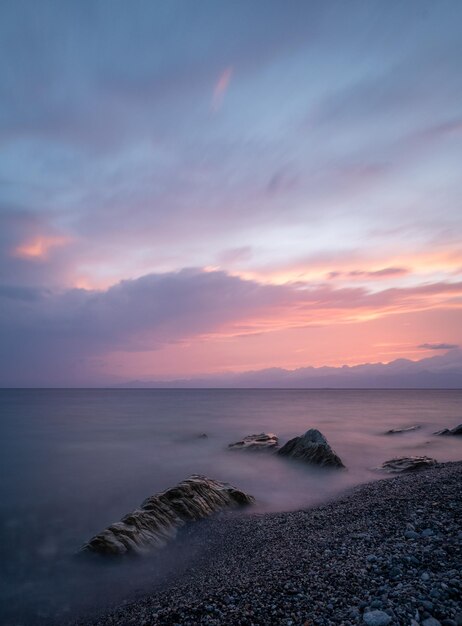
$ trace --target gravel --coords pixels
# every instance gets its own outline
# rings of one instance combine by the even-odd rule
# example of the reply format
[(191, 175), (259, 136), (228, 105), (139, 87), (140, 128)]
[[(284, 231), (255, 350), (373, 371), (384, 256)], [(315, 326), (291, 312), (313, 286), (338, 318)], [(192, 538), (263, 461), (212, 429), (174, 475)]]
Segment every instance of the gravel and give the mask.
[(339, 500), (305, 511), (212, 519), (197, 525), (198, 529), (191, 532), (191, 541), (206, 537), (201, 555), (187, 571), (146, 596), (97, 616), (77, 622), (82, 626), (181, 626), (246, 626), (257, 625), (300, 626), (365, 624), (371, 626), (387, 625), (462, 626), (462, 462), (437, 465), (433, 468), (372, 483), (356, 488)]

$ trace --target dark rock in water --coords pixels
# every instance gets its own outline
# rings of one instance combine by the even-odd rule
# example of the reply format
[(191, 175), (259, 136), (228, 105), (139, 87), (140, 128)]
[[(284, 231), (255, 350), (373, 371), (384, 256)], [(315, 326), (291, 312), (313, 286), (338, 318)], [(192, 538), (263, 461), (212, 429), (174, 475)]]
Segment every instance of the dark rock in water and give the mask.
[(123, 555), (129, 553), (142, 554), (152, 549), (161, 547), (176, 535), (177, 529), (187, 522), (202, 519), (224, 509), (250, 504), (254, 502), (254, 498), (229, 484), (198, 475), (193, 475), (174, 487), (146, 499), (139, 508), (122, 518), (120, 522), (113, 524), (91, 539), (81, 550), (109, 555)]
[(310, 429), (303, 435), (290, 440), (278, 451), (278, 455), (285, 456), (311, 464), (328, 467), (335, 467), (340, 468), (345, 467), (341, 460), (330, 447), (325, 437), (316, 429)]
[(202, 433), (198, 435), (197, 434), (197, 438), (201, 439), (205, 439), (209, 437), (208, 436), (206, 433)]
[(278, 437), (272, 433), (262, 433), (260, 434), (253, 434), (245, 437), (241, 440), (235, 443), (229, 444), (228, 448), (235, 450), (241, 449), (254, 450), (275, 449), (278, 445)]
[(428, 468), (437, 464), (435, 459), (425, 456), (415, 456), (413, 457), (404, 457), (392, 459), (385, 462), (378, 469), (393, 473), (408, 472)]
[(451, 429), (446, 428), (440, 431), (435, 432), (434, 434), (437, 435), (455, 435), (462, 436), (462, 424), (459, 424), (459, 425)]
[(421, 426), (419, 425), (415, 425), (413, 426), (408, 427), (393, 429), (391, 429), (385, 432), (385, 434), (396, 434), (413, 431), (421, 428)]

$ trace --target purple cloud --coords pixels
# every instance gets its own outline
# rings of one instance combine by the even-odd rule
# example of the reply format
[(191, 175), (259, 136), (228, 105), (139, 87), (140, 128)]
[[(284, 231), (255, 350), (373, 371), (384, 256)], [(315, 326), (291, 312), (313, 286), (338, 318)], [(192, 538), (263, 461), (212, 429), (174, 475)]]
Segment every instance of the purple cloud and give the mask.
[(418, 346), (418, 348), (426, 350), (448, 350), (460, 348), (458, 344), (444, 343), (423, 343)]
[(246, 326), (250, 332), (259, 331), (262, 319), (267, 330), (278, 328), (282, 322), (290, 326), (325, 323), (330, 319), (337, 320), (348, 318), (356, 311), (376, 312), (426, 307), (426, 296), (439, 296), (443, 300), (462, 292), (462, 283), (442, 283), (404, 289), (390, 289), (374, 293), (362, 288), (335, 289), (324, 286), (310, 286), (306, 284), (267, 285), (233, 276), (220, 271), (207, 272), (194, 269), (186, 269), (179, 272), (148, 275), (135, 280), (126, 280), (104, 291), (86, 291), (82, 290), (52, 291), (48, 289), (0, 287), (0, 323), (2, 346), (0, 358), (0, 384), (21, 380), (25, 382), (37, 379), (50, 380), (73, 377), (77, 371), (83, 372), (91, 366), (93, 360), (115, 351), (127, 352), (153, 350), (167, 344), (202, 335), (234, 331), (237, 335)]

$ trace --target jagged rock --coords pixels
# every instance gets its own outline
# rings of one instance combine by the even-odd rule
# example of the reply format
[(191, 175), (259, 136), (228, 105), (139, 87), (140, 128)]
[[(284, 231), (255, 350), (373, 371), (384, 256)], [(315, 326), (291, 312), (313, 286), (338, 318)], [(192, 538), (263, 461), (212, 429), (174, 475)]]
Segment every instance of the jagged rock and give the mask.
[(411, 457), (402, 457), (389, 460), (384, 462), (381, 467), (377, 468), (378, 469), (393, 473), (396, 473), (412, 471), (428, 468), (437, 464), (435, 459), (425, 456), (415, 456)]
[(446, 428), (442, 430), (438, 431), (433, 434), (437, 435), (456, 435), (461, 436), (462, 434), (462, 424), (459, 424), (459, 425), (451, 429)]
[(229, 484), (218, 481), (199, 475), (193, 475), (174, 487), (146, 499), (139, 508), (122, 518), (120, 522), (113, 524), (91, 539), (81, 550), (110, 555), (123, 555), (129, 553), (140, 554), (162, 546), (176, 535), (177, 529), (189, 521), (199, 520), (224, 509), (254, 503), (254, 498)]
[(279, 455), (284, 456), (303, 461), (307, 463), (321, 466), (342, 468), (345, 467), (341, 460), (330, 447), (325, 437), (316, 429), (310, 429), (303, 435), (289, 440), (278, 452)]
[(414, 426), (392, 429), (388, 430), (385, 434), (397, 434), (416, 430), (421, 428), (421, 426), (419, 425), (414, 425)]
[(272, 433), (263, 433), (259, 434), (253, 434), (245, 437), (241, 440), (235, 443), (229, 444), (228, 448), (234, 450), (243, 449), (252, 450), (275, 449), (278, 445), (278, 437)]

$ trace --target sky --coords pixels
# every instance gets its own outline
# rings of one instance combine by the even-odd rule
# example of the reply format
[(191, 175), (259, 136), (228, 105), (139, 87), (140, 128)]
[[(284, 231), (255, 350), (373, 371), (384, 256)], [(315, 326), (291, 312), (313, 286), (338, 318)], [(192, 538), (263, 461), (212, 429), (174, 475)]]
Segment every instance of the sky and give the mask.
[(278, 367), (288, 369), (426, 358), (462, 344), (462, 4), (457, 0), (358, 1), (236, 0), (232, 2), (173, 0), (54, 0), (2, 0), (0, 14), (0, 386), (46, 386), (115, 384), (125, 380), (167, 379)]

